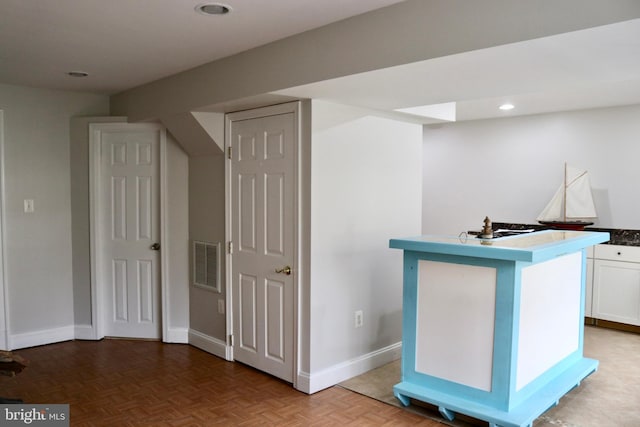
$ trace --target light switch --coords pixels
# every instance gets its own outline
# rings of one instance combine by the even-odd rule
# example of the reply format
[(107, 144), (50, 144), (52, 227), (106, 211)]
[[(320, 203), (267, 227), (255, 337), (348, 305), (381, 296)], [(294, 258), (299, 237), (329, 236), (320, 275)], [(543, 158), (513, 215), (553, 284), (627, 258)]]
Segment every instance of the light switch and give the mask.
[(24, 212), (27, 213), (33, 213), (34, 211), (34, 200), (32, 199), (24, 199)]

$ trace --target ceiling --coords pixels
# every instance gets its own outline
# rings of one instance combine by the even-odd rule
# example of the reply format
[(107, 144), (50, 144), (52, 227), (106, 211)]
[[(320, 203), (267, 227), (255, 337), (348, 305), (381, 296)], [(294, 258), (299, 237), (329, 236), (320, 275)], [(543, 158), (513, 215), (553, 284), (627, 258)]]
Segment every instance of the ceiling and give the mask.
[[(196, 67), (205, 63), (359, 14), (400, 2), (402, 0), (222, 0), (233, 10), (226, 16), (206, 16), (195, 12), (196, 6), (209, 2), (204, 0), (0, 0), (0, 83), (46, 88), (112, 94)], [(71, 71), (84, 71), (90, 75), (84, 78), (73, 78), (66, 74)]]
[[(402, 0), (269, 0), (224, 0), (233, 10), (227, 16), (205, 16), (194, 11), (200, 0), (111, 0), (107, 3), (95, 0), (0, 0), (0, 83), (55, 89), (113, 94), (273, 41), (372, 10), (397, 3)], [(292, 88), (269, 94), (263, 99), (289, 98), (314, 98), (374, 109), (383, 114), (423, 123), (438, 123), (442, 120), (414, 116), (392, 110), (422, 105), (456, 102), (457, 121), (640, 103), (640, 19), (625, 22), (533, 40), (453, 55)], [(516, 108), (507, 112), (496, 109), (503, 102), (513, 103)], [(89, 77), (74, 78), (67, 75), (68, 71), (86, 71)]]
[[(457, 121), (634, 104), (640, 103), (640, 19), (620, 23), (438, 58), (297, 87), (275, 92), (279, 95), (318, 99), (375, 109), (387, 115), (396, 109), (432, 104), (455, 102)], [(434, 118), (420, 118), (401, 113), (392, 115), (427, 124), (444, 122)], [(511, 103), (516, 107), (510, 111), (502, 111), (497, 108), (504, 103)]]

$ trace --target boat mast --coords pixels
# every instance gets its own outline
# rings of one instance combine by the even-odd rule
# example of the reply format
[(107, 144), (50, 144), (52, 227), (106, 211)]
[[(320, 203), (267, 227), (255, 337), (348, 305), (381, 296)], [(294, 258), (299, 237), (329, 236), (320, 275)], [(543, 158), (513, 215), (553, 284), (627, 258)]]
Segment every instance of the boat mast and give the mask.
[(563, 210), (563, 221), (566, 222), (567, 220), (567, 183), (568, 179), (567, 174), (567, 162), (565, 162), (564, 165), (564, 181)]

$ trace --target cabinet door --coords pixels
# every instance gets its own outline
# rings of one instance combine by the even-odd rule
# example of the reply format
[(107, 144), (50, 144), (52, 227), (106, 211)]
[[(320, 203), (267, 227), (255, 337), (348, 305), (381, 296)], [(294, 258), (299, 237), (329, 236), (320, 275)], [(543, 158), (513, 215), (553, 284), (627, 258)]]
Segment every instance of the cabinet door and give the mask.
[(592, 313), (594, 318), (636, 325), (640, 325), (640, 264), (634, 263), (595, 259), (594, 264), (594, 273), (593, 294)]

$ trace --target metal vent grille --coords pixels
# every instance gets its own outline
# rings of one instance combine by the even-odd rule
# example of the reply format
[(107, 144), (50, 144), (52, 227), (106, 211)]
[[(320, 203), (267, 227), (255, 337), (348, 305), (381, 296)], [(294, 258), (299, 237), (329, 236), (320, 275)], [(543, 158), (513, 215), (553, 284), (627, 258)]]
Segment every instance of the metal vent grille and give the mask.
[(220, 243), (212, 243), (193, 241), (193, 285), (214, 291), (220, 292)]

